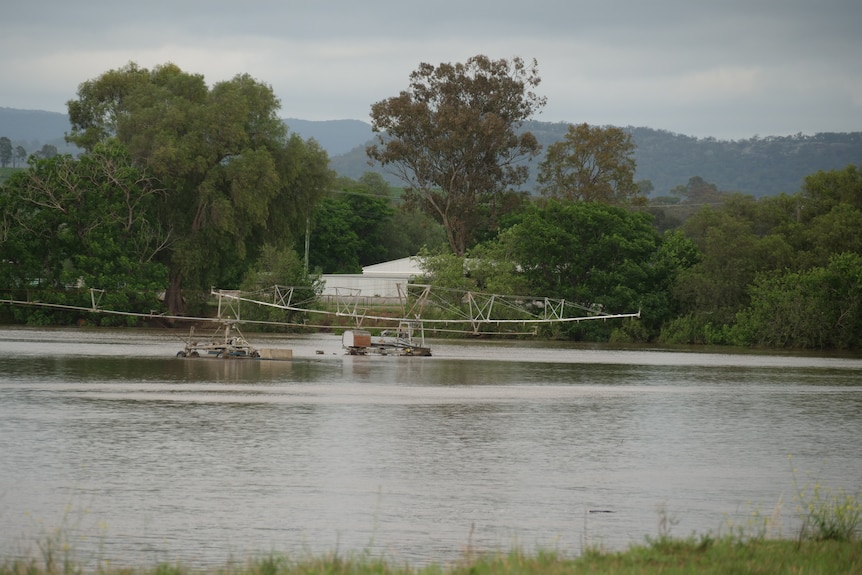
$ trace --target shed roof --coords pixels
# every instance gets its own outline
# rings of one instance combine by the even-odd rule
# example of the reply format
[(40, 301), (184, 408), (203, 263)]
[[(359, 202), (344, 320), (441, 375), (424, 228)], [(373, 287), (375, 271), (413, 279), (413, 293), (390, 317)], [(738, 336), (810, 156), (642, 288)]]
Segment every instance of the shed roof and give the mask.
[(402, 276), (406, 278), (422, 274), (417, 257), (408, 257), (367, 266), (363, 268), (362, 275), (368, 275)]

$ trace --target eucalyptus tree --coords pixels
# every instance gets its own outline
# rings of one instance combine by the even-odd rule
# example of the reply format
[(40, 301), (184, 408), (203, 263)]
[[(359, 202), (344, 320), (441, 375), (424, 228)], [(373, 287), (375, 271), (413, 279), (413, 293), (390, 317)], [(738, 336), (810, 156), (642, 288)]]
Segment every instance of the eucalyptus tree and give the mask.
[(406, 184), (404, 199), (432, 217), (445, 228), (450, 248), (456, 255), (463, 256), (478, 231), (491, 227), (503, 208), (507, 190), (525, 183), (529, 168), (521, 161), (536, 156), (541, 148), (531, 132), (519, 131), (523, 123), (544, 106), (546, 99), (532, 92), (540, 83), (536, 60), (529, 65), (519, 58), (494, 60), (479, 54), (462, 63), (443, 63), (438, 66), (422, 63), (410, 76), (409, 87), (398, 95), (376, 103), (371, 106), (372, 128), (377, 134), (375, 143), (367, 148), (368, 157), (393, 170)]
[(644, 201), (640, 193), (641, 189), (634, 181), (636, 166), (633, 156), (635, 145), (630, 134), (620, 128), (593, 126), (584, 123), (579, 125), (570, 124), (563, 139), (548, 146), (545, 158), (540, 165), (538, 177), (543, 195), (567, 201), (592, 201), (618, 205), (631, 203), (638, 200)]
[(187, 73), (170, 63), (147, 70), (132, 63), (80, 84), (77, 99), (67, 102), (72, 129), (67, 139), (88, 151), (105, 139), (115, 138), (127, 148), (135, 164), (159, 180), (166, 193), (159, 212), (163, 228), (170, 230), (173, 239), (167, 260), (170, 272), (166, 299), (171, 314), (184, 311), (182, 288), (204, 289), (212, 285), (238, 284), (244, 272), (266, 242), (280, 248), (291, 243), (304, 229), (306, 220), (331, 178), (326, 153), (314, 144), (286, 136), (286, 128), (277, 115), (280, 103), (270, 87), (244, 74), (208, 87), (202, 75)]
[(14, 149), (13, 166), (16, 167), (22, 166), (26, 163), (27, 157), (27, 153), (24, 147), (19, 145)]
[(41, 158), (48, 159), (53, 158), (59, 155), (59, 152), (56, 146), (50, 144), (46, 144), (37, 152), (37, 156)]
[(3, 136), (5, 137), (0, 137), (0, 167), (5, 167), (9, 166), (12, 162), (13, 158), (13, 148), (10, 138)]

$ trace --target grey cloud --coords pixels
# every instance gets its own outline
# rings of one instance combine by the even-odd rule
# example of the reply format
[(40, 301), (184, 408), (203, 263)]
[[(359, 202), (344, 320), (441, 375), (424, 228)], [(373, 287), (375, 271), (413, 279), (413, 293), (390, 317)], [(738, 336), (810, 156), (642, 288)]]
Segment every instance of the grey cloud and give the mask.
[(107, 0), (32, 0), (4, 5), (0, 34), (16, 50), (9, 73), (0, 85), (0, 106), (62, 110), (81, 82), (132, 60), (147, 67), (170, 60), (213, 81), (245, 71), (274, 86), (289, 116), (316, 119), (355, 117), (366, 119), (370, 104), (406, 86), (408, 73), (420, 62), (454, 61), (482, 52), (493, 57), (537, 58), (549, 103), (545, 117), (550, 120), (643, 125), (702, 136), (735, 137), (803, 132), (862, 130), (862, 41), (857, 29), (862, 17), (862, 3), (848, 0), (729, 0), (707, 3), (675, 0), (587, 2), (580, 0), (537, 0), (527, 3), (505, 0), (373, 1), (297, 1), (157, 0), (130, 3)]

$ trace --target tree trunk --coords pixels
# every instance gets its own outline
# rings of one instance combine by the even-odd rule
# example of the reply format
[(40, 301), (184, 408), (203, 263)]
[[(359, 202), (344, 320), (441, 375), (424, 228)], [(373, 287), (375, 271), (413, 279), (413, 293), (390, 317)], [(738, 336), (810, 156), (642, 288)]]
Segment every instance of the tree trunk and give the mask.
[(185, 314), (185, 307), (183, 299), (181, 286), (182, 282), (182, 272), (172, 270), (169, 273), (169, 285), (165, 295), (165, 302), (167, 307), (168, 315), (175, 316), (180, 316)]

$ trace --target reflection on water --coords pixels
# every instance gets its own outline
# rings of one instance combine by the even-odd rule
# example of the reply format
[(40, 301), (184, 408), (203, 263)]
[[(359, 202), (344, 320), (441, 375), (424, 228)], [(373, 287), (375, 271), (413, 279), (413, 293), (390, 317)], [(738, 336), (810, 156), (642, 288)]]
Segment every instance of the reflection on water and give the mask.
[(268, 337), (263, 346), (293, 348), (292, 362), (181, 360), (174, 357), (182, 342), (170, 332), (6, 329), (0, 331), (0, 550), (6, 556), (35, 549), (34, 541), (61, 527), (84, 559), (148, 565), (160, 560), (206, 565), (271, 551), (294, 553), (363, 550), (413, 564), (455, 560), (469, 542), (482, 549), (551, 547), (576, 554), (588, 543), (619, 549), (657, 532), (659, 506), (666, 505), (678, 534), (717, 532), (728, 518), (743, 523), (755, 507), (770, 513), (779, 497), (783, 497), (782, 530), (788, 536), (794, 531), (790, 453), (801, 474), (808, 472), (825, 484), (854, 491), (862, 488), (862, 361), (855, 358), (602, 349), (530, 342), (436, 342), (432, 358), (342, 356), (338, 336)]

